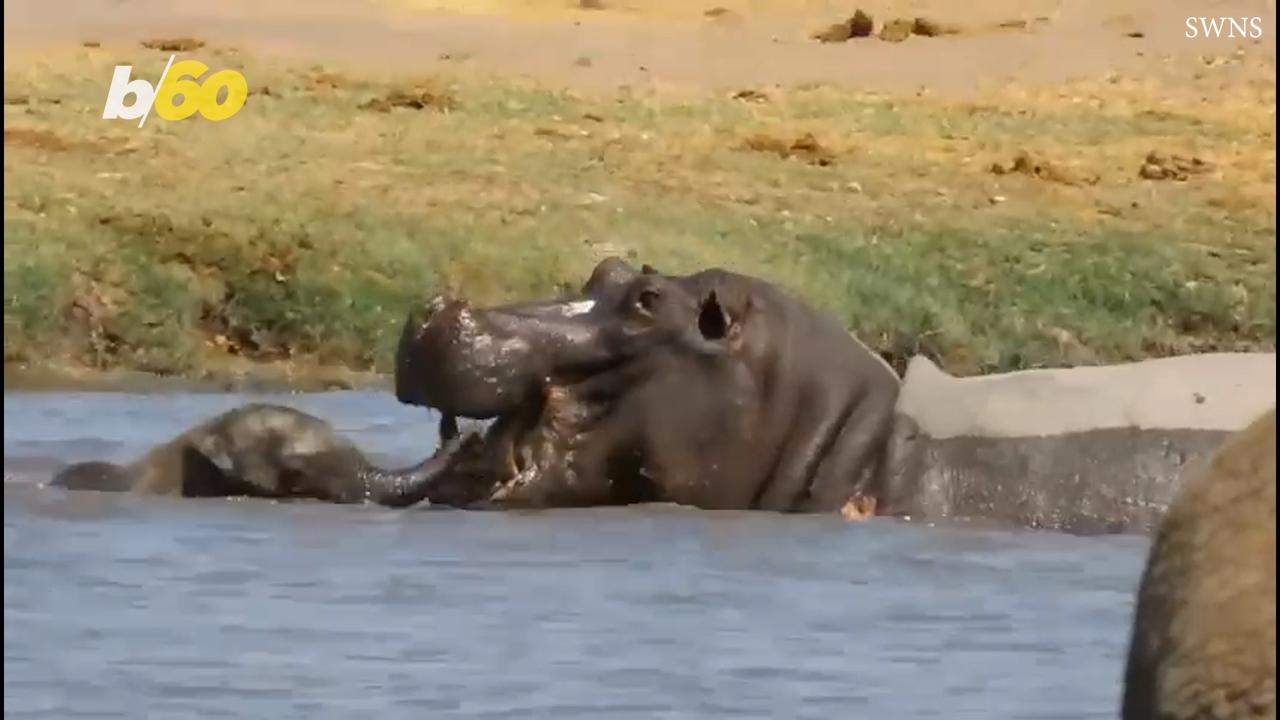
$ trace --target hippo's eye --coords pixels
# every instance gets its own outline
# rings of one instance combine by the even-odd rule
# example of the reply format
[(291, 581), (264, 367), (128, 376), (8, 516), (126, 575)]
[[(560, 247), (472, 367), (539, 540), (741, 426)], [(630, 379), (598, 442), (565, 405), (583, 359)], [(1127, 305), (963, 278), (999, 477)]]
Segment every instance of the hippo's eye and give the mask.
[(645, 311), (651, 312), (656, 308), (659, 297), (658, 290), (647, 288), (640, 292), (638, 300), (638, 305)]

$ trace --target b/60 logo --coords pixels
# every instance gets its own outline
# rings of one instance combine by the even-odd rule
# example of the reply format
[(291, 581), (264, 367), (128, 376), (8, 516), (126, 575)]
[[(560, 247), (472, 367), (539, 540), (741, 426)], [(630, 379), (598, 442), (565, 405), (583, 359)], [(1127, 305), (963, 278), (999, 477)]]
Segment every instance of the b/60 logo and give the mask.
[[(198, 81), (209, 69), (205, 63), (191, 58), (175, 63), (176, 55), (171, 55), (155, 87), (142, 78), (130, 80), (132, 65), (116, 65), (102, 114), (103, 119), (139, 119), (141, 129), (152, 109), (163, 119), (173, 121), (185, 120), (197, 113), (210, 121), (222, 121), (234, 116), (243, 107), (248, 93), (247, 82), (240, 72), (228, 69), (214, 72), (202, 81)], [(128, 105), (124, 101), (131, 96), (132, 100)]]

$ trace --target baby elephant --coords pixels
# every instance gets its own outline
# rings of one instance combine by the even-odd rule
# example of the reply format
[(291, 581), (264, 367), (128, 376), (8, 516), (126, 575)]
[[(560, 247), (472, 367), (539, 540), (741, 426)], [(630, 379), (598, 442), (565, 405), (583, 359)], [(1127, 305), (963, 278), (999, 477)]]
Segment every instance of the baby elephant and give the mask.
[(1168, 510), (1154, 538), (1138, 592), (1123, 693), (1122, 716), (1124, 720), (1245, 720), (1276, 719), (1276, 414), (1274, 408), (1242, 432), (1229, 439), (1200, 474), (1190, 477)]
[(126, 466), (100, 461), (75, 463), (61, 470), (49, 484), (73, 490), (123, 491), (191, 497), (251, 496), (277, 498), (309, 498), (341, 503), (369, 502), (392, 507), (405, 507), (426, 499), (434, 480), (456, 452), (472, 438), (449, 431), (436, 455), (414, 466), (390, 471), (372, 465), (354, 444), (338, 435), (328, 422), (286, 406), (253, 403), (230, 410), (187, 431)]

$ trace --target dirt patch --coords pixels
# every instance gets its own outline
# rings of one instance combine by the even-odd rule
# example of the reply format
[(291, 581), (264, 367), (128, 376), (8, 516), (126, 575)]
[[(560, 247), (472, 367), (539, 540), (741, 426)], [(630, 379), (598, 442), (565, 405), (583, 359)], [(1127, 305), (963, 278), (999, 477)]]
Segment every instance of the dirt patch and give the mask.
[(4, 128), (4, 142), (5, 146), (50, 152), (62, 152), (72, 150), (85, 150), (94, 151), (106, 155), (121, 155), (134, 152), (136, 148), (125, 139), (120, 137), (102, 137), (95, 139), (72, 140), (47, 129), (19, 126)]
[(1175, 154), (1167, 155), (1158, 151), (1151, 151), (1146, 157), (1139, 170), (1139, 177), (1149, 180), (1165, 180), (1186, 181), (1193, 175), (1198, 175), (1213, 172), (1216, 168), (1216, 164), (1198, 157), (1187, 157)]
[(589, 135), (588, 131), (584, 131), (575, 129), (571, 131), (555, 127), (545, 126), (534, 127), (533, 132), (534, 136), (539, 137), (564, 140)]
[(957, 24), (940, 22), (927, 17), (895, 18), (887, 21), (875, 32), (876, 23), (871, 15), (860, 9), (847, 20), (834, 24), (814, 33), (809, 37), (827, 43), (844, 42), (853, 38), (877, 37), (884, 42), (901, 43), (913, 35), (924, 37), (938, 37), (952, 35), (976, 35), (1014, 30), (1029, 30), (1033, 25), (1024, 19), (1005, 20), (966, 27)]
[(772, 98), (770, 94), (761, 90), (748, 88), (734, 92), (730, 94), (731, 99), (752, 103), (761, 104), (766, 104), (772, 102)]
[(316, 72), (307, 77), (307, 88), (313, 92), (324, 92), (328, 91), (339, 90), (350, 87), (351, 84), (348, 79), (340, 74), (331, 72)]
[(821, 143), (813, 134), (807, 132), (799, 136), (791, 139), (763, 133), (756, 133), (745, 138), (739, 147), (743, 150), (775, 154), (784, 159), (796, 158), (809, 164), (823, 167), (833, 165), (837, 156), (835, 151)]
[(1030, 24), (1024, 19), (1013, 19), (996, 22), (985, 27), (988, 31), (1010, 30), (1029, 30)]
[(741, 14), (727, 8), (717, 6), (706, 10), (703, 14), (705, 19), (714, 24), (729, 27), (737, 27), (743, 25), (744, 19)]
[(924, 17), (916, 17), (912, 22), (912, 34), (924, 37), (938, 37), (948, 35), (959, 35), (962, 31), (959, 26), (949, 23), (944, 23)]
[[(1049, 22), (1049, 17), (1042, 16), (1029, 20), (1020, 18), (968, 25), (951, 24), (947, 25), (939, 24), (925, 24), (924, 29), (928, 32), (933, 32), (937, 35), (955, 35), (973, 37), (985, 35), (1015, 32), (1021, 32), (1030, 33)], [(926, 31), (915, 34), (926, 35)]]
[(61, 97), (51, 96), (32, 96), (24, 94), (17, 94), (4, 97), (4, 104), (14, 106), (27, 106), (40, 104), (61, 105), (63, 101)]
[(846, 20), (833, 24), (822, 30), (813, 33), (811, 37), (821, 42), (827, 43), (844, 42), (851, 39), (872, 36), (874, 29), (874, 18), (859, 8), (851, 17)]
[(914, 27), (914, 20), (898, 18), (887, 22), (881, 30), (878, 36), (881, 40), (889, 42), (900, 42), (904, 41), (912, 35)]
[(373, 98), (359, 105), (359, 109), (386, 113), (395, 108), (403, 108), (417, 110), (430, 110), (438, 112), (449, 112), (458, 108), (457, 100), (450, 92), (434, 88), (415, 87), (404, 89), (395, 89), (382, 96)]
[(23, 127), (5, 127), (4, 132), (4, 145), (25, 148), (47, 151), (64, 151), (69, 149), (73, 144), (49, 130)]
[(1097, 174), (1038, 156), (1026, 151), (1020, 151), (1009, 165), (994, 162), (989, 171), (996, 175), (1021, 174), (1060, 184), (1075, 186), (1095, 185), (1100, 180)]
[(170, 52), (189, 52), (203, 47), (206, 45), (205, 41), (196, 38), (188, 37), (178, 37), (174, 38), (159, 38), (142, 41), (141, 45), (146, 48)]

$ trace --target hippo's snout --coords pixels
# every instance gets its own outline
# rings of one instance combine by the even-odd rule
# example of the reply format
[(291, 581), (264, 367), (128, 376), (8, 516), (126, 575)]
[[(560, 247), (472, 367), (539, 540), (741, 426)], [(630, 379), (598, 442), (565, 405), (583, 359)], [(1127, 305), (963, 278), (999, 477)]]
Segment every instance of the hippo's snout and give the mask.
[(445, 307), (452, 303), (444, 295), (436, 295), (410, 310), (403, 327), (396, 353), (394, 380), (396, 399), (403, 404), (423, 406), (428, 404), (424, 389), (427, 379), (428, 357), (423, 346), (423, 340), (429, 326)]
[(403, 328), (396, 359), (395, 392), (400, 403), (434, 408), (444, 413), (478, 419), (494, 417), (510, 410), (521, 401), (529, 383), (527, 375), (530, 368), (536, 367), (531, 346), (524, 338), (525, 324), (517, 322), (513, 328), (490, 317), (493, 311), (476, 311), (465, 301), (437, 295), (411, 310)]
[(597, 368), (612, 362), (614, 350), (603, 339), (601, 316), (595, 309), (600, 300), (590, 297), (563, 298), (548, 302), (524, 303), (478, 309), (461, 300), (438, 296), (411, 310), (403, 330), (396, 362), (396, 396), (401, 403), (432, 407), (444, 413), (481, 420), (511, 413), (529, 399), (551, 377), (582, 374), (584, 368)]

